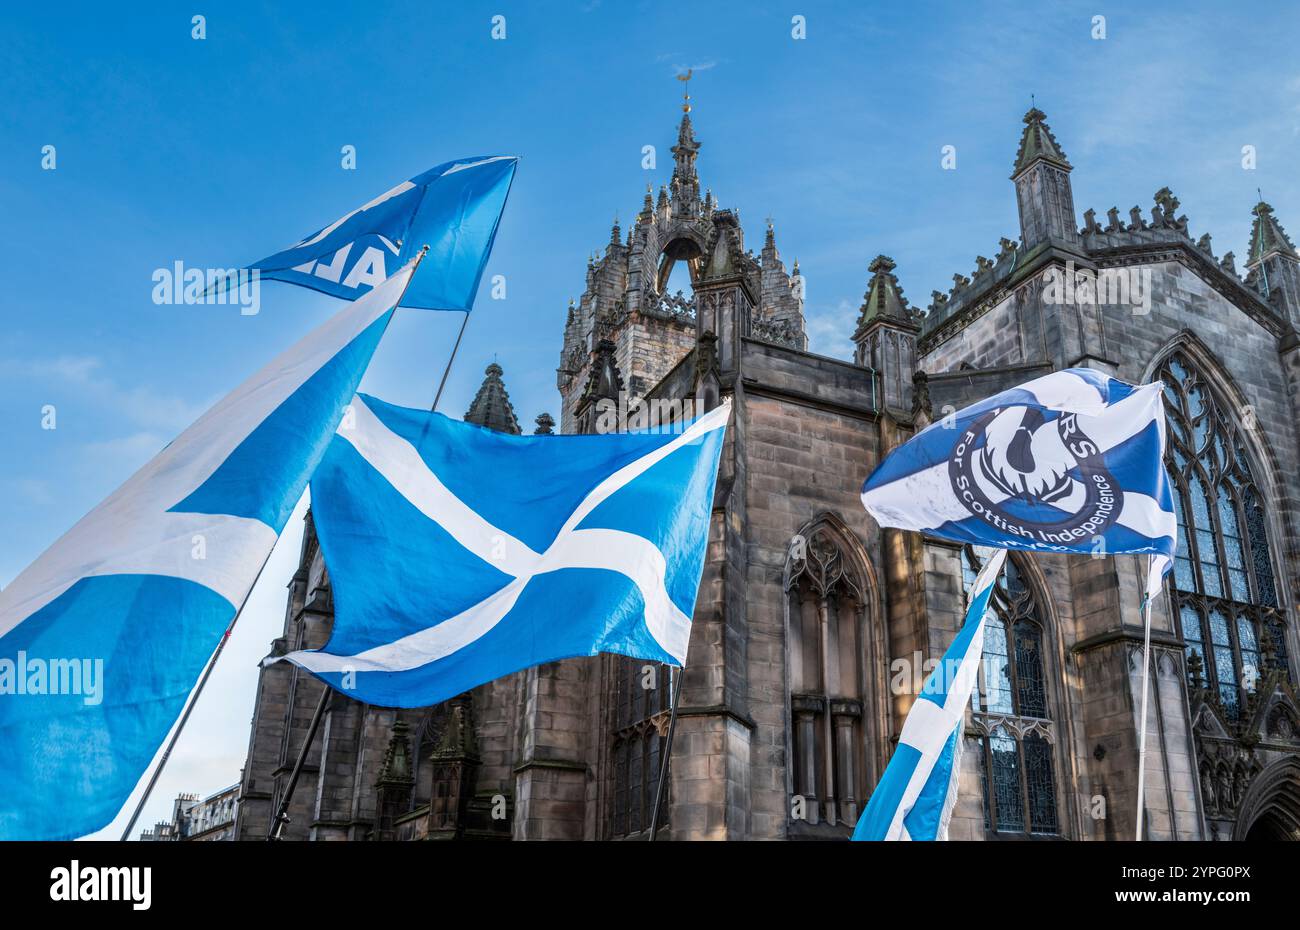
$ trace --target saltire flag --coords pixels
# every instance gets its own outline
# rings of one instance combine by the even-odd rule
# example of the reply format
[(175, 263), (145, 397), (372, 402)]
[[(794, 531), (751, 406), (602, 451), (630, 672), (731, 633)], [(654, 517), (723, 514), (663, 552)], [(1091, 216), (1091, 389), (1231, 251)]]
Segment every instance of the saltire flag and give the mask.
[(951, 812), (956, 799), (965, 714), (975, 685), (982, 656), (986, 611), (1007, 551), (999, 548), (987, 558), (968, 593), (968, 610), (962, 627), (944, 655), (942, 663), (934, 669), (905, 719), (898, 745), (855, 828), (854, 841), (907, 840), (923, 841), (946, 840)]
[(1098, 554), (1146, 553), (1152, 555), (1147, 592), (1154, 597), (1173, 561), (1177, 526), (1168, 476), (1164, 465), (1165, 425), (1160, 384), (1132, 386), (1091, 369), (1066, 369), (1004, 391), (934, 423), (888, 455), (865, 482), (861, 501), (881, 525), (919, 531), (941, 538), (983, 546), (1031, 551)]
[(226, 629), (246, 597), (340, 421), (412, 272), (409, 265), (339, 312), (223, 398), (51, 546), (0, 593), (0, 839), (70, 839), (99, 829), (113, 819), (150, 763)]
[(405, 266), (426, 244), (431, 249), (401, 301), (402, 307), (470, 311), (492, 244), (518, 162), (517, 156), (474, 156), (442, 164), (396, 186), (284, 250), (249, 266), (262, 277), (308, 287), (352, 301), (387, 279), (389, 270)]
[(400, 408), (362, 394), (354, 402), (310, 483), (315, 526), (331, 577), (335, 615), (331, 638), (321, 650), (295, 652), (265, 661), (290, 660), (352, 698), (384, 706), (428, 706), (519, 669), (564, 658), (610, 652), (681, 666), (685, 661), (693, 611), (703, 568), (719, 458), (730, 405), (716, 408), (674, 432), (513, 436), (420, 410)]

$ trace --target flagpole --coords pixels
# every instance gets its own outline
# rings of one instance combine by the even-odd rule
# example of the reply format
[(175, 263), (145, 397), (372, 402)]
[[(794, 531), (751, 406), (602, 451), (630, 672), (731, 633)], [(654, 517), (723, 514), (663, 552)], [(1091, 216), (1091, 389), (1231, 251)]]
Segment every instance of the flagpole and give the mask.
[(470, 316), (470, 311), (464, 311), (464, 317), (451, 353), (441, 378), (431, 409), (436, 412), (445, 385), (456, 356)]
[[(669, 724), (664, 745), (661, 750), (660, 769), (651, 816), (648, 841), (657, 841), (657, 834), (668, 774), (670, 758), (674, 742), (675, 731), (685, 670), (685, 656), (681, 666), (676, 668), (670, 700)], [(715, 394), (710, 401), (701, 402), (700, 406), (707, 408), (706, 412), (715, 408), (720, 404)]]
[(674, 738), (683, 678), (684, 680), (684, 665), (669, 673), (673, 675), (673, 683), (670, 700), (670, 713), (665, 745), (661, 753), (660, 768), (649, 830), (649, 841), (654, 842), (657, 838), (658, 825), (662, 806), (670, 756)]
[[(1151, 593), (1145, 590), (1142, 609), (1144, 630), (1139, 728), (1138, 753), (1137, 801), (1135, 841), (1142, 841), (1143, 834), (1145, 760), (1149, 682), (1151, 616)], [(1148, 585), (1154, 562), (1154, 556), (1150, 556), (1144, 587)]]
[[(242, 605), (228, 626), (208, 662), (203, 674), (190, 698), (167, 746), (128, 822), (121, 837), (121, 841), (127, 841), (177, 743), (190, 715), (214, 669), (218, 660), (224, 649), (242, 612)], [(266, 560), (258, 574), (258, 579), (270, 558)]]

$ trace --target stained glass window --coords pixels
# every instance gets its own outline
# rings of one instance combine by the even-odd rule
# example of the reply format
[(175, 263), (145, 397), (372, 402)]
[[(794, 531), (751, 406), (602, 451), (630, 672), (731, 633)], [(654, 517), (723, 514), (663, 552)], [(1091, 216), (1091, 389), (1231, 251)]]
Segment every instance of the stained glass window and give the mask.
[[(1013, 558), (1008, 557), (985, 616), (985, 635), (981, 680), (971, 699), (976, 730), (984, 734), (975, 741), (980, 751), (986, 827), (998, 833), (1054, 835), (1059, 833), (1052, 744), (1046, 736), (1052, 728), (1043, 650), (1044, 639), (1039, 607)], [(979, 569), (979, 560), (973, 550), (967, 548), (962, 557), (965, 588), (968, 592)]]
[(1163, 383), (1169, 438), (1166, 463), (1172, 477), (1178, 523), (1178, 548), (1173, 581), (1173, 595), (1186, 650), (1189, 678), (1217, 700), (1229, 718), (1239, 717), (1246, 696), (1255, 690), (1258, 679), (1273, 666), (1290, 675), (1283, 618), (1278, 601), (1268, 542), (1267, 520), (1240, 427), (1229, 409), (1181, 353), (1175, 353), (1161, 365), (1158, 375)]

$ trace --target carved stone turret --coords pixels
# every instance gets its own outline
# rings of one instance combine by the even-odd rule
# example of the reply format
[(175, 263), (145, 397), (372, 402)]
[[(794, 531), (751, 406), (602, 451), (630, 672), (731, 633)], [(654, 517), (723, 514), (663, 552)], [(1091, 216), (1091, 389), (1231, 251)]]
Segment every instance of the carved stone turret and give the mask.
[(1045, 113), (1033, 107), (1024, 117), (1025, 126), (1012, 176), (1016, 189), (1023, 246), (1028, 250), (1040, 244), (1053, 241), (1077, 249), (1082, 245), (1078, 231), (1069, 176), (1072, 168), (1045, 121)]
[(888, 256), (878, 255), (867, 269), (872, 273), (853, 338), (856, 348), (854, 360), (857, 365), (874, 369), (881, 393), (877, 404), (902, 416), (911, 416), (913, 401), (913, 378), (916, 356), (916, 340), (920, 327), (908, 305), (894, 273), (895, 263)]

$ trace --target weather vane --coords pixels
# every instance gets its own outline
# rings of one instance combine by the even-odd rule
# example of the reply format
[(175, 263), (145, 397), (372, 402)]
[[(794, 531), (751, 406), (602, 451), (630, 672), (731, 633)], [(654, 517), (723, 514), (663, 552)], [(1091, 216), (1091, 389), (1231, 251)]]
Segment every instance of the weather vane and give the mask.
[(683, 104), (682, 106), (683, 112), (688, 113), (691, 111), (689, 91), (689, 82), (692, 76), (693, 68), (688, 68), (684, 74), (677, 74), (676, 78), (684, 83), (683, 96)]

